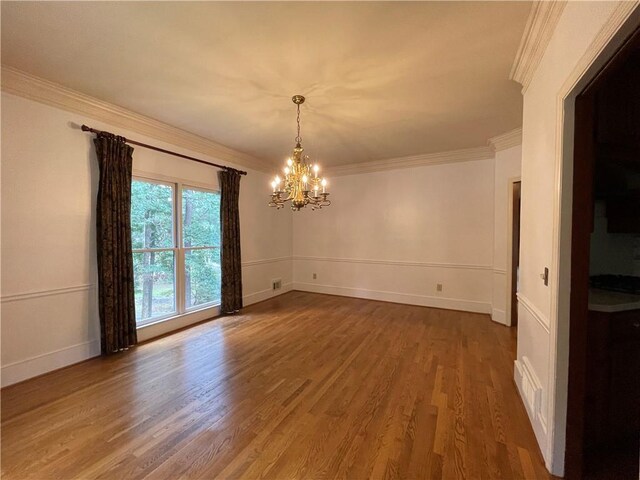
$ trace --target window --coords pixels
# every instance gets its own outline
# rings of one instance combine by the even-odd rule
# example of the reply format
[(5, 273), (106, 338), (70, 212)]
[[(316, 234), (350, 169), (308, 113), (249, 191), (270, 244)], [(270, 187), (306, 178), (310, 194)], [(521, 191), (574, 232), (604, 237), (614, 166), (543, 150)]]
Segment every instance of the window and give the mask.
[(220, 243), (220, 199), (219, 194), (207, 191), (185, 188), (182, 191), (182, 219), (183, 231), (182, 240), (184, 252), (185, 278), (185, 308), (190, 309), (215, 302), (219, 303), (221, 282), (220, 251), (218, 247)]
[(217, 192), (175, 184), (135, 178), (132, 183), (132, 197), (131, 214), (136, 318), (138, 326), (195, 310), (220, 304), (220, 239), (219, 196)]

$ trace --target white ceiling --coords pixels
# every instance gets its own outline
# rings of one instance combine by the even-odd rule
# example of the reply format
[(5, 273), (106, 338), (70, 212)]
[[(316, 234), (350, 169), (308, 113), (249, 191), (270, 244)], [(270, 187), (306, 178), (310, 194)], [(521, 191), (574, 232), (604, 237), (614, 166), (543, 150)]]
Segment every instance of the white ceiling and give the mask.
[(308, 97), (302, 108), (302, 142), (312, 158), (330, 166), (481, 146), (491, 137), (521, 126), (522, 104), (519, 85), (507, 79), (531, 6), (530, 2), (329, 2), (307, 3), (279, 2), (2, 2), (2, 63), (173, 125), (263, 159), (279, 163), (289, 155), (295, 135), (295, 107), (289, 98), (298, 92)]

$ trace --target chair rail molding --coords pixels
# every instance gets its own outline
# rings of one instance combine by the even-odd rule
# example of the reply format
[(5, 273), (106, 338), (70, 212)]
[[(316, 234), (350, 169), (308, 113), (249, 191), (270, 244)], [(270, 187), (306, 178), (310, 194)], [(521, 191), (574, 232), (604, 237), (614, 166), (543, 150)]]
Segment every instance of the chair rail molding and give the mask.
[(566, 0), (554, 1), (534, 1), (525, 28), (510, 74), (509, 78), (521, 84), (523, 95), (531, 81), (549, 43), (567, 2)]
[(1, 87), (2, 91), (74, 113), (80, 114), (114, 126), (129, 130), (182, 148), (200, 153), (217, 159), (263, 172), (270, 173), (274, 164), (228, 147), (209, 139), (110, 103), (98, 99), (53, 82), (27, 73), (7, 65), (1, 65)]
[(294, 260), (292, 256), (284, 256), (280, 257), (275, 257), (271, 258), (259, 259), (247, 261), (242, 262), (241, 265), (244, 267), (273, 263), (275, 263)]
[(540, 325), (546, 332), (548, 335), (550, 332), (550, 328), (548, 320), (538, 308), (525, 296), (519, 292), (517, 294), (518, 303), (522, 305), (525, 310), (531, 314), (531, 315)]
[(92, 284), (84, 284), (80, 285), (49, 289), (4, 295), (0, 299), (0, 303), (7, 303), (55, 295), (60, 295), (91, 290), (96, 285)]

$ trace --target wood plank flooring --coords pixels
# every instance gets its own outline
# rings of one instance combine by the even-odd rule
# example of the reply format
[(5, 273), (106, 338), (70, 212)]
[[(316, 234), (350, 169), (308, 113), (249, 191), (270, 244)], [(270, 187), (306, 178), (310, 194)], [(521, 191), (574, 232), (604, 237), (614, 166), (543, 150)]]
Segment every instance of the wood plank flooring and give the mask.
[(292, 292), (245, 309), (241, 315), (218, 319), (143, 345), (121, 355), (91, 360), (2, 390), (2, 479), (73, 479), (284, 478), (537, 479), (551, 478), (545, 470), (533, 433), (512, 379), (515, 342), (512, 330), (492, 322), (484, 315), (298, 292)]

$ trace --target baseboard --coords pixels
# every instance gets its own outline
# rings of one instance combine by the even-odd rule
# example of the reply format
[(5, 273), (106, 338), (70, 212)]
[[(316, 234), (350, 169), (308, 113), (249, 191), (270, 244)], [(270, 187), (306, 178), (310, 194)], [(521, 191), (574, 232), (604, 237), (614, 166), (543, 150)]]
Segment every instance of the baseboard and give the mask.
[(3, 387), (29, 379), (91, 358), (100, 355), (100, 344), (99, 340), (92, 340), (75, 345), (22, 360), (3, 366), (1, 370), (1, 386)]
[(277, 290), (267, 289), (249, 294), (243, 296), (243, 302), (245, 306), (260, 302), (283, 294), (289, 292), (293, 289), (293, 282), (282, 284), (281, 288)]
[(506, 311), (494, 308), (493, 308), (491, 313), (491, 317), (493, 321), (504, 325), (508, 325), (506, 321)]
[(293, 289), (295, 290), (359, 298), (422, 306), (487, 314), (491, 314), (491, 304), (487, 302), (483, 302), (468, 300), (400, 293), (356, 288), (314, 284), (299, 282), (293, 282)]

